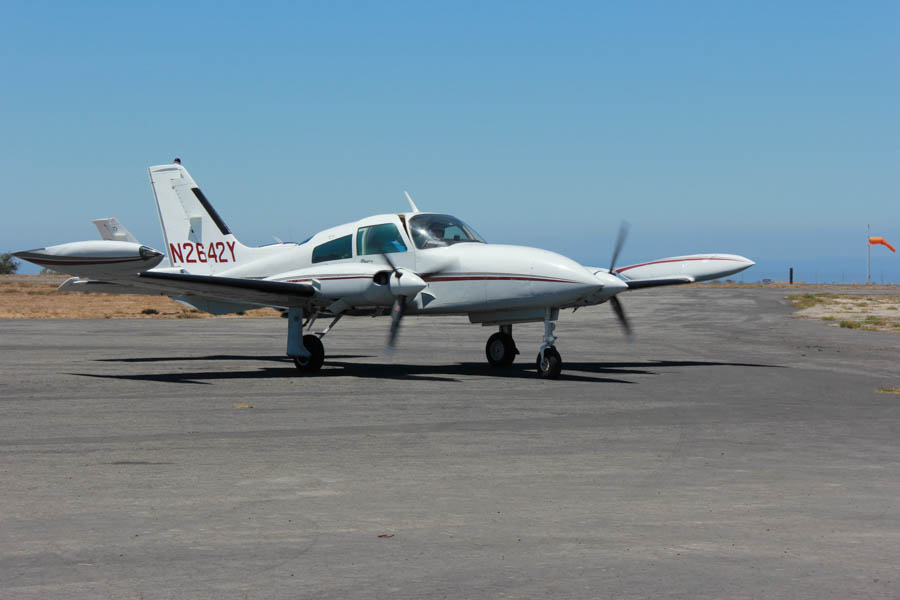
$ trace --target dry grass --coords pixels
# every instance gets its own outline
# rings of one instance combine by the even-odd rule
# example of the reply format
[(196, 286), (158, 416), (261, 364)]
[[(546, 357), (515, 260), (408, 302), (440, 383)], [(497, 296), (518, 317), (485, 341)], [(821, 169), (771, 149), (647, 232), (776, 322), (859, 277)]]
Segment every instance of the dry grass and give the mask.
[(787, 299), (791, 300), (795, 307), (802, 309), (810, 308), (819, 304), (828, 304), (834, 301), (837, 295), (833, 293), (821, 293), (817, 294), (811, 293), (801, 293), (787, 296)]
[(786, 296), (798, 310), (796, 317), (823, 321), (832, 326), (848, 329), (859, 329), (869, 331), (891, 331), (900, 334), (900, 294), (845, 294), (830, 292), (803, 293)]
[(802, 282), (796, 282), (792, 285), (786, 281), (777, 281), (770, 284), (754, 283), (744, 283), (720, 281), (714, 281), (689, 284), (695, 287), (724, 288), (741, 288), (798, 289), (833, 290), (837, 291), (858, 290), (896, 291), (900, 292), (900, 285), (890, 284), (879, 285), (873, 284), (810, 284)]
[(242, 315), (227, 315), (219, 317), (191, 309), (163, 296), (104, 294), (69, 292), (56, 292), (56, 288), (66, 280), (67, 276), (23, 275), (0, 276), (0, 318), (237, 318), (278, 317), (280, 312), (266, 308), (251, 310)]
[(900, 394), (900, 386), (882, 386), (875, 391), (881, 393), (896, 394)]

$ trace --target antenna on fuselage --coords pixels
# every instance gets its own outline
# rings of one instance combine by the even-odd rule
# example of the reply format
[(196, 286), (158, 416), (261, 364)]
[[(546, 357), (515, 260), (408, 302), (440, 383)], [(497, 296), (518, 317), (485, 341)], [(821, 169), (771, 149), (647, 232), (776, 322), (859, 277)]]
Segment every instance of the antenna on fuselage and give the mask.
[(413, 213), (418, 213), (420, 212), (410, 195), (407, 191), (403, 191), (411, 207)]

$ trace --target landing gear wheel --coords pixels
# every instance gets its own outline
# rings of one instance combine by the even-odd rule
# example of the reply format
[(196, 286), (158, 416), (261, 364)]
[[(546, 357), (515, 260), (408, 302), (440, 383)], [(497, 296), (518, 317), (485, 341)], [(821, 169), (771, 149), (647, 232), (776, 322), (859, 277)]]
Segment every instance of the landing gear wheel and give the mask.
[(491, 366), (497, 367), (508, 366), (512, 364), (518, 351), (517, 350), (512, 336), (503, 332), (496, 332), (488, 340), (485, 349), (485, 353), (487, 360)]
[(303, 344), (310, 354), (308, 357), (294, 357), (294, 362), (297, 369), (303, 373), (313, 373), (319, 370), (323, 365), (325, 353), (323, 344), (317, 335), (305, 335), (303, 338)]
[(552, 346), (545, 349), (543, 355), (543, 362), (540, 352), (537, 356), (536, 364), (537, 368), (538, 376), (545, 379), (557, 379), (561, 373), (562, 363), (560, 355), (556, 349)]

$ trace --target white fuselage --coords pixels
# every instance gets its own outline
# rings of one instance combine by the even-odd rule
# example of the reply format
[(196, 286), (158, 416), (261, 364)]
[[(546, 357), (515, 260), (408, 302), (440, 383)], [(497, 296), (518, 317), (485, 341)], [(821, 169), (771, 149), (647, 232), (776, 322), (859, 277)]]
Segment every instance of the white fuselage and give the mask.
[[(301, 244), (285, 244), (264, 258), (219, 272), (221, 276), (262, 278), (297, 283), (312, 283), (323, 299), (343, 301), (346, 314), (376, 314), (393, 303), (394, 295), (389, 286), (379, 282), (392, 268), (383, 253), (359, 254), (358, 233), (365, 227), (389, 223), (396, 225), (406, 247), (405, 251), (389, 253), (390, 260), (399, 268), (418, 273), (428, 287), (409, 299), (408, 312), (412, 314), (464, 314), (566, 307), (601, 303), (626, 287), (618, 278), (604, 273), (597, 275), (585, 267), (559, 254), (535, 248), (470, 242), (421, 249), (413, 242), (406, 224), (413, 213), (378, 215), (323, 231)], [(351, 255), (344, 258), (313, 263), (314, 250), (326, 243), (350, 236)]]

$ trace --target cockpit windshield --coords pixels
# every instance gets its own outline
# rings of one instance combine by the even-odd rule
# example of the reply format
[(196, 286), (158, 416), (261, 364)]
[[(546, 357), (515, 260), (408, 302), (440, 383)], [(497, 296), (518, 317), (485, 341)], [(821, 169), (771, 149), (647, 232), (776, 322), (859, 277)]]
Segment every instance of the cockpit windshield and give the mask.
[(472, 228), (457, 218), (449, 215), (439, 214), (416, 214), (409, 219), (409, 227), (413, 241), (418, 249), (424, 249), (447, 246), (458, 243), (467, 242), (486, 243), (484, 239)]

